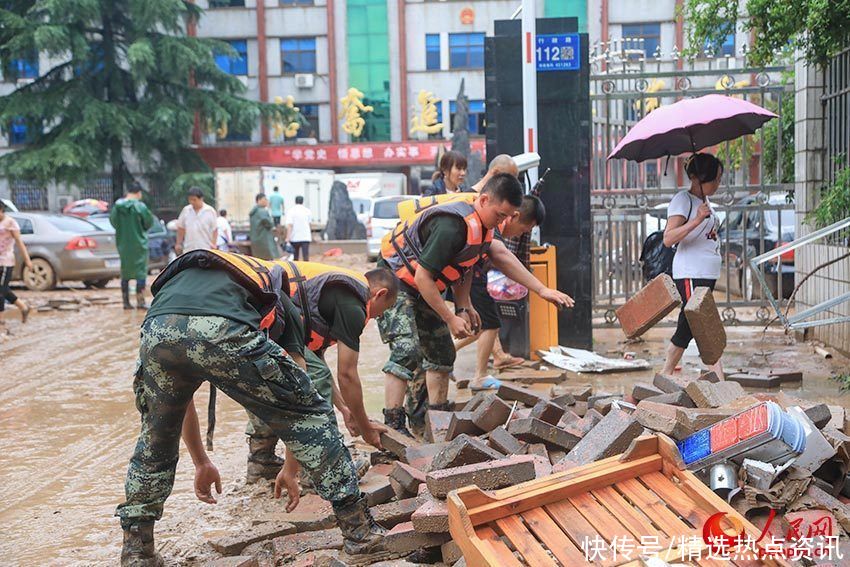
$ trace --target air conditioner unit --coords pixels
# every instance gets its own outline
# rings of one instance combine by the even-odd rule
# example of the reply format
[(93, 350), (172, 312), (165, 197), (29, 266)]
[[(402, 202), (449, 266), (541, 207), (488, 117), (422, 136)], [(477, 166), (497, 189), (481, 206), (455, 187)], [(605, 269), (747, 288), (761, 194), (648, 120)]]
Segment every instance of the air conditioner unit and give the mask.
[(314, 74), (295, 74), (295, 87), (302, 89), (306, 89), (313, 88), (314, 84)]
[(249, 87), (248, 75), (237, 75), (237, 79), (247, 88)]

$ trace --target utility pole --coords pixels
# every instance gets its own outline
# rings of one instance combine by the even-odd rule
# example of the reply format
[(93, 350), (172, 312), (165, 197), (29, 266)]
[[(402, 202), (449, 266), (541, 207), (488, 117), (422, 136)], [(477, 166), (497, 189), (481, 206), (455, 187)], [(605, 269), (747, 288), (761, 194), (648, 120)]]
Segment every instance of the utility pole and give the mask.
[[(524, 152), (539, 152), (537, 140), (537, 82), (536, 59), (536, 0), (522, 0), (521, 8), (522, 16), (521, 22), (522, 34), (522, 72)], [(528, 172), (530, 180), (530, 187), (534, 186), (538, 178), (537, 168), (533, 168)]]

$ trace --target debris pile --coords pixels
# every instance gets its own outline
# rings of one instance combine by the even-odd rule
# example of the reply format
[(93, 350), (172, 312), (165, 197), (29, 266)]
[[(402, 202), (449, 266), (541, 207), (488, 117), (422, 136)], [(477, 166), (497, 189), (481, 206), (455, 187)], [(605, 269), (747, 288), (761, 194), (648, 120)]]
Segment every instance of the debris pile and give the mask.
[[(385, 450), (371, 453), (372, 466), (360, 483), (378, 521), (390, 530), (385, 543), (386, 551), (371, 559), (376, 562), (408, 556), (408, 561), (454, 564), (462, 555), (450, 537), (446, 495), (453, 490), (474, 484), (483, 489), (497, 489), (532, 480), (623, 453), (637, 437), (650, 433), (667, 435), (677, 442), (687, 466), (707, 484), (712, 485), (711, 465), (723, 463), (726, 483), (715, 491), (758, 525), (772, 507), (788, 522), (809, 521), (809, 511), (834, 519), (832, 535), (844, 538), (850, 529), (849, 482), (845, 484), (850, 466), (850, 418), (842, 407), (808, 403), (783, 393), (748, 392), (735, 377), (747, 384), (799, 382), (801, 374), (788, 369), (740, 369), (723, 382), (711, 371), (698, 376), (656, 375), (651, 383), (635, 383), (630, 394), (595, 392), (590, 385), (567, 380), (566, 372), (525, 366), (502, 373), (498, 390), (480, 391), (459, 390), (453, 411), (430, 411), (421, 442), (393, 431), (381, 435)], [(262, 523), (254, 532), (211, 542), (224, 556), (248, 553), (261, 564), (279, 565), (331, 556), (338, 561), (342, 540), (329, 508), (306, 519), (294, 513), (285, 521)], [(761, 443), (777, 430), (777, 419), (785, 420), (784, 453)], [(694, 456), (695, 439), (708, 440), (718, 457), (706, 454)], [(744, 441), (740, 423), (747, 414), (752, 435)], [(737, 442), (761, 450), (735, 451)]]

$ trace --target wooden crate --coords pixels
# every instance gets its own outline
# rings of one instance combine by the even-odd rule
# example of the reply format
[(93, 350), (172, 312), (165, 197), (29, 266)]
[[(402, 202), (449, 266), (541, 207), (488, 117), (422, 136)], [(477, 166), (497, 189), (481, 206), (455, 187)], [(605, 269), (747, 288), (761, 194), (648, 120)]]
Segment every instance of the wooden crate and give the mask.
[[(723, 512), (739, 521), (748, 535), (757, 540), (762, 533), (682, 466), (678, 451), (669, 437), (645, 436), (635, 441), (625, 454), (502, 490), (485, 492), (475, 487), (466, 487), (448, 495), (450, 531), (470, 567), (489, 566), (539, 566), (562, 565), (566, 567), (589, 564), (582, 542), (594, 541), (609, 544), (616, 538), (619, 543), (630, 540), (636, 545), (632, 556), (615, 558), (610, 551), (601, 556), (593, 556), (593, 563), (605, 565), (644, 565), (638, 557), (642, 543), (657, 540), (662, 547), (657, 556), (670, 562), (706, 566), (730, 563), (711, 559), (702, 538), (702, 530), (706, 520), (716, 512)], [(749, 561), (733, 562), (738, 565), (788, 565), (783, 561), (770, 560), (763, 562)], [(724, 518), (723, 528), (733, 529), (733, 525)]]

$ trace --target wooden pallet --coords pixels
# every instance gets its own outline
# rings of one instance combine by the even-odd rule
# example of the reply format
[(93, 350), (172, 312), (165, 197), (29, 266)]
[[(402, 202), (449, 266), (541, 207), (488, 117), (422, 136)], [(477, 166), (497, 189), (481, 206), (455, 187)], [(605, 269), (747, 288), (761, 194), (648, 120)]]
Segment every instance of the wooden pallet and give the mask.
[[(706, 519), (718, 512), (725, 512), (739, 521), (755, 541), (762, 533), (682, 466), (678, 451), (670, 439), (662, 436), (644, 436), (635, 441), (625, 454), (512, 487), (487, 493), (473, 486), (450, 493), (448, 497), (449, 523), (453, 539), (460, 547), (469, 566), (540, 566), (561, 565), (568, 567), (593, 563), (605, 565), (643, 565), (638, 556), (648, 548), (641, 545), (656, 542), (661, 546), (656, 556), (669, 562), (703, 566), (726, 565), (730, 563), (711, 559), (702, 538), (702, 529)], [(630, 557), (612, 552), (609, 546), (615, 539), (620, 544), (631, 542), (635, 549)], [(756, 565), (762, 562), (736, 561), (735, 565)], [(764, 561), (768, 565), (787, 565), (779, 561)], [(731, 530), (732, 524), (724, 519), (722, 526)]]

